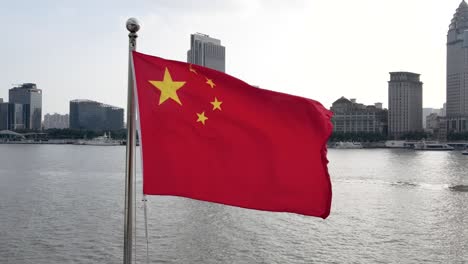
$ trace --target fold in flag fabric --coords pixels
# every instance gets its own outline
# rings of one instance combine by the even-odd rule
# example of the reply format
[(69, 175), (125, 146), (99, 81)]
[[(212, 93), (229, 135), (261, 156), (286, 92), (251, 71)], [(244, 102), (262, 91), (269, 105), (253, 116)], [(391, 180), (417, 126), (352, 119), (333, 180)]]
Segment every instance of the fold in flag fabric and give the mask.
[(224, 73), (197, 65), (168, 60), (133, 51), (132, 56), (136, 85), (143, 164), (143, 193), (149, 195), (171, 195), (251, 209), (281, 212), (288, 212), (325, 218), (329, 215), (331, 203), (331, 184), (327, 168), (326, 143), (332, 131), (331, 113), (318, 102), (308, 99), (257, 88)]

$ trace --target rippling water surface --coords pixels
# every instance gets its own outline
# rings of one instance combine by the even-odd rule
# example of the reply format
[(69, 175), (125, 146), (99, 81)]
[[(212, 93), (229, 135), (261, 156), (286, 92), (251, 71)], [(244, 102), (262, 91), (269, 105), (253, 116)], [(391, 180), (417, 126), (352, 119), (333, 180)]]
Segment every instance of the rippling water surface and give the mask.
[[(182, 198), (151, 196), (148, 202), (149, 258), (151, 263), (428, 263), (468, 263), (468, 157), (456, 152), (433, 152), (380, 149), (362, 150), (330, 150), (328, 157), (330, 161), (329, 168), (333, 185), (333, 203), (330, 217), (326, 220), (292, 214), (263, 212), (212, 204)], [(122, 263), (125, 147), (108, 147), (53, 145), (0, 145), (0, 263)], [(146, 259), (146, 243), (144, 229), (142, 202), (137, 202), (137, 258), (142, 264)]]

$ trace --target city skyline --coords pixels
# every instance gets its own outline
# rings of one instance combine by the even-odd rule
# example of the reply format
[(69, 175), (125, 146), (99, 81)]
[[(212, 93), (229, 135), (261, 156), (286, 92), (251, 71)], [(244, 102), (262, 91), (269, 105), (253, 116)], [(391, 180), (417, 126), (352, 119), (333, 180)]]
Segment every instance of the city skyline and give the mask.
[(387, 76), (390, 71), (408, 71), (420, 73), (424, 83), (423, 107), (441, 108), (445, 100), (446, 56), (446, 38), (448, 26), (461, 0), (439, 1), (390, 1), (379, 3), (365, 0), (324, 2), (314, 1), (269, 2), (263, 1), (227, 1), (215, 5), (203, 0), (195, 8), (186, 1), (145, 1), (133, 6), (123, 1), (94, 3), (88, 0), (72, 5), (56, 1), (8, 3), (1, 13), (0, 20), (8, 25), (15, 20), (15, 28), (7, 32), (7, 40), (0, 44), (1, 57), (8, 61), (0, 66), (0, 98), (8, 99), (7, 92), (17, 83), (35, 82), (43, 91), (43, 113), (67, 113), (69, 101), (75, 98), (86, 98), (122, 106), (126, 106), (127, 53), (128, 43), (125, 21), (129, 17), (137, 17), (142, 25), (139, 35), (137, 49), (141, 52), (185, 62), (187, 51), (190, 47), (190, 33), (202, 32), (220, 39), (228, 51), (226, 55), (226, 66), (228, 73), (249, 83), (268, 89), (302, 96), (318, 100), (327, 108), (340, 96), (358, 98), (365, 104), (381, 101), (387, 107)]

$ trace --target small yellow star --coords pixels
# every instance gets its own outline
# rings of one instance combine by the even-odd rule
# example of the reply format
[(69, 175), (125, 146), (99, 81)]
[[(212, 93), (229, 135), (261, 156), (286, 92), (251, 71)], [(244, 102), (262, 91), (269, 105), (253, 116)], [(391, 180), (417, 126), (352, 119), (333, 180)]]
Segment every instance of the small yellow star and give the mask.
[(190, 72), (194, 72), (192, 73), (198, 74), (196, 70), (193, 68), (192, 69), (192, 64), (189, 64), (189, 68)]
[(212, 88), (214, 88), (216, 85), (212, 80), (205, 77), (206, 79), (206, 83)]
[(204, 126), (205, 125), (205, 121), (208, 119), (205, 115), (205, 112), (201, 112), (203, 113), (196, 113), (198, 117), (197, 122), (201, 122)]
[(213, 105), (213, 111), (217, 109), (221, 111), (222, 110), (221, 107), (222, 102), (221, 101), (217, 101), (219, 100), (215, 97), (214, 101), (213, 102), (209, 102)]
[(177, 90), (184, 86), (185, 82), (173, 81), (169, 71), (167, 67), (166, 66), (163, 81), (157, 81), (149, 80), (150, 83), (161, 91), (160, 99), (159, 101), (159, 105), (160, 105), (168, 99), (170, 98), (175, 101), (180, 105), (182, 105), (182, 104), (177, 94)]

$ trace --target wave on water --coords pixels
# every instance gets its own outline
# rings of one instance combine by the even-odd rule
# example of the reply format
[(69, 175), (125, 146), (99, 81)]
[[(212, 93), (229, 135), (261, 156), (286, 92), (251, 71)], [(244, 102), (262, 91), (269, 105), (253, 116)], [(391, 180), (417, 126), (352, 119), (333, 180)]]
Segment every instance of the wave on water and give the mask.
[(393, 186), (399, 188), (420, 188), (424, 189), (437, 191), (438, 190), (447, 190), (457, 192), (468, 192), (468, 185), (454, 185), (438, 183), (410, 182), (412, 181), (399, 181), (391, 182), (376, 180), (335, 180), (335, 182), (353, 183), (372, 184), (381, 184)]
[(426, 183), (420, 182), (420, 183), (405, 181), (399, 181), (395, 182), (391, 182), (390, 185), (398, 187), (413, 188), (419, 188), (431, 190), (441, 190), (445, 189), (449, 187), (447, 184), (440, 184)]
[(451, 191), (460, 192), (468, 192), (468, 185), (455, 185), (453, 186), (449, 186), (449, 188)]
[(415, 187), (419, 186), (419, 184), (411, 182), (399, 181), (395, 182), (390, 183), (390, 185), (397, 186), (411, 187)]
[(401, 187), (418, 187), (426, 189), (437, 190), (449, 189), (450, 191), (459, 192), (468, 192), (468, 185), (453, 185), (451, 186), (447, 184), (436, 184), (422, 183), (418, 183), (402, 181), (396, 181), (398, 182), (393, 182), (389, 184), (391, 185)]

